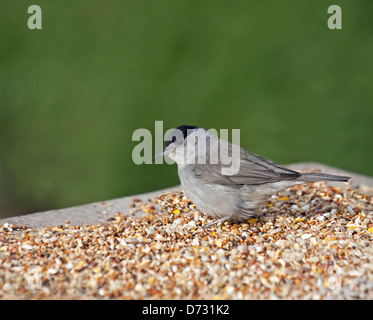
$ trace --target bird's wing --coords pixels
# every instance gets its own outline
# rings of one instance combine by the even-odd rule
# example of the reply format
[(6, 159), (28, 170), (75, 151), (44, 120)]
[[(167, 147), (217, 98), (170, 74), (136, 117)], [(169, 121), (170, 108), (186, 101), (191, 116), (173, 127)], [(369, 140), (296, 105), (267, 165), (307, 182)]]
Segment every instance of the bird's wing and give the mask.
[(239, 147), (232, 150), (232, 144), (226, 141), (230, 156), (236, 151), (236, 157), (240, 157), (239, 168), (237, 173), (233, 175), (222, 175), (222, 169), (230, 166), (228, 165), (223, 165), (219, 159), (218, 164), (195, 164), (194, 171), (197, 178), (202, 180), (206, 183), (211, 184), (218, 184), (240, 188), (243, 185), (256, 185), (287, 180), (293, 180), (298, 178), (302, 175), (295, 171), (285, 168), (274, 162), (263, 157), (251, 153), (244, 149)]

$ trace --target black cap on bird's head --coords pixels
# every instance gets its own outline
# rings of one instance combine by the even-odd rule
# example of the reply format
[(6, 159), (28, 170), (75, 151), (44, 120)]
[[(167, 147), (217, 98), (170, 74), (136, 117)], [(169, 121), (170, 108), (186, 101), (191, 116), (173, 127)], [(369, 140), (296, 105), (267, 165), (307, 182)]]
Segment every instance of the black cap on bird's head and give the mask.
[(164, 147), (164, 151), (167, 147), (167, 146), (176, 141), (176, 136), (177, 136), (176, 132), (179, 133), (180, 131), (183, 135), (184, 140), (186, 139), (189, 134), (194, 130), (192, 129), (196, 129), (199, 127), (195, 126), (186, 125), (182, 125), (173, 130), (169, 137), (167, 139)]
[(185, 125), (181, 125), (173, 130), (169, 136), (167, 137), (163, 151), (157, 154), (156, 155), (155, 157), (166, 155), (166, 153), (165, 152), (168, 146), (177, 140), (177, 138), (182, 139), (183, 141), (188, 137), (186, 136), (190, 135), (194, 130), (200, 128), (196, 126)]

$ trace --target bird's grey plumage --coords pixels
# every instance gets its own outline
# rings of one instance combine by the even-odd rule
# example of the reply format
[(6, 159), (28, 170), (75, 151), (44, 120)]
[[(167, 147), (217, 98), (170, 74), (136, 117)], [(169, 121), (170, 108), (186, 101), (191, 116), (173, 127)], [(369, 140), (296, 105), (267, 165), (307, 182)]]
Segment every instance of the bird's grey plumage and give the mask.
[[(221, 174), (221, 170), (224, 166), (219, 159), (219, 164), (198, 164), (194, 166), (194, 171), (197, 178), (206, 183), (227, 185), (236, 188), (240, 188), (245, 185), (256, 185), (266, 183), (288, 180), (293, 180), (298, 178), (302, 175), (295, 171), (282, 167), (274, 162), (249, 152), (246, 150), (240, 147), (239, 155), (240, 159), (239, 171), (237, 174), (230, 176)], [(232, 143), (226, 142), (228, 145), (228, 152), (232, 154)]]
[[(321, 173), (301, 173), (284, 167), (272, 161), (234, 145), (227, 141), (213, 137), (204, 129), (193, 126), (184, 126), (179, 127), (173, 131), (174, 137), (179, 129), (179, 139), (169, 138), (170, 143), (166, 143), (164, 152), (178, 164), (178, 172), (183, 189), (187, 196), (194, 202), (198, 209), (213, 217), (220, 218), (217, 222), (225, 220), (233, 222), (242, 222), (255, 215), (260, 215), (260, 209), (266, 201), (268, 196), (286, 188), (299, 184), (320, 181), (348, 181), (350, 177), (332, 175)], [(229, 154), (237, 160), (240, 169), (232, 175), (222, 175), (222, 169), (228, 166), (219, 159), (213, 163), (206, 153), (206, 163), (185, 163), (185, 149), (192, 153), (192, 157), (198, 158), (194, 148), (197, 143), (193, 140), (197, 137), (208, 137), (208, 144), (217, 144), (213, 148), (225, 147)]]

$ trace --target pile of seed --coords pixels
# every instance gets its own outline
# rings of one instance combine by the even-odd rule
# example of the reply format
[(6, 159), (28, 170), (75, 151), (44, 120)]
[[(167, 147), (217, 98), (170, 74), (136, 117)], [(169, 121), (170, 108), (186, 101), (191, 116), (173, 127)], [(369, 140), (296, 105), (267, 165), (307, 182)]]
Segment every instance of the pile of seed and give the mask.
[[(373, 197), (351, 188), (341, 189), (328, 186), (322, 182), (291, 188), (269, 198), (261, 216), (240, 224), (223, 223), (204, 230), (202, 226), (214, 220), (200, 212), (182, 192), (168, 193), (146, 201), (134, 199), (130, 212), (144, 211), (143, 218), (137, 218), (119, 213), (104, 224), (84, 226), (64, 225), (39, 229), (0, 223), (0, 299), (86, 298), (153, 299), (345, 299), (373, 299)], [(103, 212), (111, 204), (102, 203)]]

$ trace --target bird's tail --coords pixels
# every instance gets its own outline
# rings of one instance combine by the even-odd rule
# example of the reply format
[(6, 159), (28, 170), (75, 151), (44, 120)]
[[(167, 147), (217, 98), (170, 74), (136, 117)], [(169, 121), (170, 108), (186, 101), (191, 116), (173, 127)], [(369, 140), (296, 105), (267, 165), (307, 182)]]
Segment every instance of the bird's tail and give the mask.
[(351, 178), (352, 177), (335, 175), (320, 173), (302, 173), (302, 176), (298, 179), (307, 182), (327, 181), (335, 181), (348, 182)]

